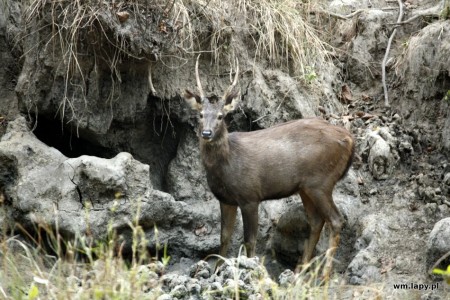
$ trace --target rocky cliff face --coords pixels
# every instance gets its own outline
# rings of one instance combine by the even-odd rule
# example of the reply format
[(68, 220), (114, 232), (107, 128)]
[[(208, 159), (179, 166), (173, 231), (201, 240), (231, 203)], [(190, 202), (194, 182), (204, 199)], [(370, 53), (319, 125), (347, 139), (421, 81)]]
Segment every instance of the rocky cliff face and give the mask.
[[(335, 200), (346, 221), (335, 268), (352, 284), (419, 282), (429, 282), (428, 269), (449, 250), (447, 221), (450, 214), (450, 165), (448, 158), (450, 146), (449, 96), (450, 84), (450, 29), (448, 19), (441, 20), (433, 14), (417, 18), (400, 28), (393, 46), (387, 71), (391, 108), (383, 108), (380, 66), (398, 10), (386, 8), (384, 1), (331, 1), (326, 9), (340, 15), (361, 8), (361, 13), (343, 20), (330, 17), (325, 19), (337, 33), (330, 41), (336, 48), (333, 65), (317, 66), (304, 72), (300, 80), (291, 67), (273, 67), (270, 60), (257, 55), (257, 45), (249, 42), (254, 35), (238, 26), (241, 20), (229, 12), (224, 13), (224, 28), (220, 36), (210, 36), (217, 24), (195, 1), (184, 11), (181, 6), (168, 11), (156, 1), (150, 8), (137, 1), (135, 6), (103, 7), (77, 31), (71, 30), (61, 19), (59, 34), (76, 33), (81, 37), (59, 47), (51, 39), (53, 21), (42, 6), (39, 17), (11, 2), (0, 16), (0, 48), (3, 66), (0, 70), (0, 193), (5, 213), (0, 218), (12, 231), (16, 222), (32, 232), (40, 222), (60, 231), (68, 238), (81, 234), (97, 239), (104, 238), (110, 225), (129, 243), (131, 223), (136, 217), (145, 230), (150, 251), (156, 251), (155, 228), (159, 231), (158, 242), (167, 243), (174, 263), (186, 257), (195, 261), (219, 250), (219, 204), (208, 189), (199, 156), (195, 119), (181, 98), (183, 89), (195, 87), (193, 51), (212, 50), (202, 55), (200, 69), (206, 91), (220, 96), (227, 87), (230, 63), (237, 57), (242, 71), (239, 82), (242, 96), (240, 106), (229, 119), (230, 130), (256, 130), (296, 118), (320, 116), (351, 129), (357, 140), (357, 155), (352, 169), (335, 191)], [(300, 199), (291, 198), (261, 204), (258, 254), (279, 260), (276, 268), (293, 267), (302, 250), (302, 240), (308, 231)], [(187, 49), (179, 39), (188, 23), (171, 17), (174, 11), (192, 19), (196, 47)], [(438, 1), (412, 1), (406, 16), (414, 16), (439, 6)], [(238, 221), (231, 253), (236, 255), (242, 240), (242, 223)], [(230, 51), (211, 49), (215, 37)], [(328, 238), (324, 232), (317, 253), (325, 252)], [(70, 13), (71, 5), (57, 8)], [(139, 8), (146, 8), (150, 15), (144, 16)], [(446, 259), (440, 265), (450, 264)]]

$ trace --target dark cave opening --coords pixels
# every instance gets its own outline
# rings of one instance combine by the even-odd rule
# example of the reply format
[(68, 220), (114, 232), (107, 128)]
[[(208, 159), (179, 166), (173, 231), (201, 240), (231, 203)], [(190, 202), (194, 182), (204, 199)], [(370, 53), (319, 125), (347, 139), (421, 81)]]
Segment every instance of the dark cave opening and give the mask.
[[(70, 158), (78, 157), (82, 155), (88, 155), (106, 158), (111, 158), (118, 154), (118, 152), (103, 146), (95, 144), (79, 135), (75, 126), (67, 125), (69, 126), (63, 126), (61, 120), (57, 119), (51, 119), (40, 115), (37, 119), (36, 129), (33, 132), (38, 139), (47, 145), (55, 148), (61, 152), (64, 155)], [(36, 120), (35, 115), (32, 119)]]
[[(103, 135), (98, 135), (82, 130), (77, 131), (76, 125), (63, 125), (61, 120), (57, 118), (49, 118), (39, 114), (34, 132), (38, 139), (47, 145), (55, 148), (67, 157), (72, 158), (87, 155), (109, 159), (114, 157), (121, 152), (128, 152), (137, 160), (150, 166), (150, 177), (154, 188), (163, 191), (167, 191), (166, 180), (166, 175), (170, 161), (176, 156), (179, 139), (178, 131), (182, 130), (181, 125), (176, 116), (163, 114), (161, 109), (154, 105), (152, 100), (142, 112), (136, 114), (135, 119), (132, 123), (113, 121), (107, 133)], [(33, 120), (37, 118), (32, 115)]]

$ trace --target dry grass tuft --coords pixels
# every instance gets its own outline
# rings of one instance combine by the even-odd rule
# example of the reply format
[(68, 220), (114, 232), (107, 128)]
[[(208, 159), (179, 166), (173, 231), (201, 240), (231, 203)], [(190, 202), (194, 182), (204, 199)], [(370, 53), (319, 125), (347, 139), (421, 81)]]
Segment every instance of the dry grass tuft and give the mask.
[[(325, 40), (322, 33), (311, 24), (309, 12), (316, 9), (315, 6), (319, 5), (318, 1), (272, 0), (245, 0), (231, 1), (212, 0), (210, 1), (196, 1), (201, 8), (199, 12), (204, 20), (209, 21), (210, 28), (208, 32), (209, 49), (216, 64), (224, 59), (233, 62), (235, 56), (243, 56), (238, 54), (243, 51), (236, 46), (236, 42), (239, 38), (246, 41), (251, 41), (253, 45), (246, 45), (253, 52), (253, 57), (248, 57), (256, 62), (262, 61), (268, 63), (270, 67), (287, 69), (291, 74), (304, 76), (321, 67), (326, 67), (330, 60), (329, 53), (333, 49)], [(191, 34), (197, 34), (197, 39), (200, 32), (198, 31)], [(241, 35), (238, 39), (237, 35)]]
[(80, 119), (90, 99), (89, 89), (101, 89), (103, 86), (95, 86), (96, 79), (110, 73), (107, 95), (103, 101), (109, 104), (112, 112), (114, 103), (120, 96), (121, 72), (131, 69), (130, 65), (150, 66), (151, 62), (161, 60), (162, 54), (175, 53), (178, 47), (192, 47), (192, 34), (185, 34), (191, 30), (188, 23), (188, 12), (180, 1), (149, 1), (141, 0), (119, 1), (87, 0), (62, 1), (58, 0), (32, 0), (24, 6), (22, 35), (18, 37), (18, 42), (25, 41), (24, 57), (37, 58), (46, 65), (51, 66), (55, 82), (63, 77), (63, 94), (59, 102), (58, 113), (68, 123)]
[[(126, 262), (120, 255), (117, 248), (117, 239), (111, 231), (109, 237), (102, 243), (97, 242), (95, 246), (81, 236), (71, 242), (62, 242), (58, 234), (48, 229), (43, 229), (46, 234), (46, 241), (32, 240), (26, 243), (23, 238), (16, 236), (0, 240), (0, 299), (118, 299), (156, 299), (162, 295), (167, 296), (167, 288), (163, 288), (165, 277), (160, 277), (164, 271), (164, 265), (160, 262), (144, 264), (149, 259), (140, 259)], [(231, 281), (227, 281), (226, 286), (220, 291), (203, 288), (201, 299), (247, 299), (251, 295), (252, 299), (300, 300), (305, 299), (345, 299), (349, 298), (374, 299), (381, 299), (385, 296), (382, 288), (362, 286), (348, 286), (335, 279), (323, 281), (320, 276), (325, 259), (318, 258), (304, 271), (296, 275), (286, 269), (284, 282), (279, 284), (272, 280), (261, 264), (251, 272), (241, 265), (242, 256), (232, 259), (222, 258), (225, 262), (220, 268), (233, 272)], [(133, 243), (141, 244), (139, 225), (133, 224)], [(44, 250), (43, 242), (51, 244), (58, 255)], [(249, 276), (253, 279), (245, 284), (241, 278)], [(145, 255), (138, 246), (136, 254)], [(189, 294), (182, 296), (182, 299), (187, 299)], [(64, 243), (64, 254), (60, 248)], [(82, 258), (76, 257), (82, 254)]]
[[(151, 278), (155, 272), (161, 272), (165, 266), (161, 263), (155, 263), (159, 257), (149, 257), (147, 248), (149, 243), (142, 228), (138, 223), (137, 217), (129, 223), (132, 235), (131, 259), (126, 260), (121, 256), (124, 244), (116, 234), (111, 222), (107, 229), (107, 237), (102, 241), (94, 241), (87, 235), (79, 235), (72, 239), (66, 240), (61, 236), (58, 230), (44, 225), (37, 225), (32, 234), (19, 225), (15, 226), (23, 234), (9, 237), (6, 232), (0, 233), (0, 299), (145, 299), (154, 299), (162, 292), (158, 289), (159, 283)], [(161, 257), (162, 261), (167, 263), (170, 257)], [(139, 216), (139, 207), (135, 215)], [(150, 294), (149, 289), (155, 290)]]
[(308, 73), (310, 66), (314, 68), (324, 64), (329, 60), (328, 51), (332, 48), (320, 37), (320, 33), (308, 21), (308, 14), (311, 9), (312, 3), (308, 1), (302, 1), (304, 2), (289, 0), (280, 1), (274, 0), (245, 1), (246, 12), (245, 13), (248, 17), (248, 26), (256, 32), (254, 36), (257, 57), (266, 58), (275, 66), (280, 66), (289, 69), (290, 67), (294, 69), (296, 74), (304, 75)]
[[(303, 75), (329, 61), (328, 53), (332, 48), (321, 38), (321, 34), (309, 21), (309, 12), (318, 3), (313, 1), (277, 0), (239, 0), (235, 1), (211, 0), (160, 0), (146, 1), (142, 0), (118, 1), (81, 0), (68, 1), (52, 0), (31, 0), (24, 10), (25, 33), (21, 38), (29, 37), (39, 33), (44, 36), (32, 46), (42, 50), (51, 47), (51, 51), (60, 62), (60, 71), (65, 73), (66, 88), (61, 106), (62, 114), (67, 108), (76, 113), (70, 102), (70, 87), (76, 87), (77, 92), (86, 93), (86, 67), (84, 63), (87, 57), (95, 57), (97, 66), (106, 65), (111, 73), (111, 80), (119, 85), (121, 81), (119, 65), (125, 59), (146, 60), (159, 61), (169, 67), (178, 68), (200, 52), (211, 52), (216, 64), (225, 58), (234, 63), (234, 58), (242, 50), (236, 47), (236, 40), (247, 40), (253, 42), (254, 61), (266, 60), (273, 67), (280, 67), (293, 70), (295, 75)], [(113, 88), (107, 100), (111, 101), (116, 94)], [(30, 48), (24, 50), (25, 54), (36, 49)]]

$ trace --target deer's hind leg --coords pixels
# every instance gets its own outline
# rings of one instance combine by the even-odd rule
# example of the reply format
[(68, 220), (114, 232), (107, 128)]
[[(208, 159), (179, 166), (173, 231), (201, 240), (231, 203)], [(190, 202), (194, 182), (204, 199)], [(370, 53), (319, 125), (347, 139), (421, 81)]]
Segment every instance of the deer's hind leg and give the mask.
[(331, 274), (332, 265), (337, 248), (339, 244), (340, 239), (340, 235), (344, 221), (339, 211), (333, 201), (330, 194), (331, 204), (331, 208), (326, 221), (330, 226), (331, 232), (329, 239), (329, 244), (326, 256), (327, 258), (326, 264), (324, 268), (324, 277), (328, 279), (330, 272)]
[[(308, 240), (303, 257), (303, 263), (305, 263), (312, 258), (312, 254), (320, 236), (320, 232), (325, 222), (329, 224), (331, 229), (328, 250), (326, 254), (326, 263), (324, 269), (324, 277), (328, 278), (331, 271), (333, 259), (340, 240), (340, 234), (343, 223), (342, 216), (334, 203), (332, 197), (332, 189), (328, 190), (318, 189), (304, 189), (300, 192), (311, 229), (310, 237)], [(321, 224), (319, 231), (319, 224)]]
[(301, 197), (304, 207), (310, 228), (310, 233), (308, 239), (305, 240), (304, 245), (304, 249), (302, 258), (301, 262), (299, 259), (296, 271), (298, 272), (301, 264), (306, 264), (310, 261), (313, 256), (314, 251), (317, 243), (320, 237), (321, 232), (325, 222), (320, 213), (315, 206), (311, 198), (305, 192), (301, 191), (299, 193)]

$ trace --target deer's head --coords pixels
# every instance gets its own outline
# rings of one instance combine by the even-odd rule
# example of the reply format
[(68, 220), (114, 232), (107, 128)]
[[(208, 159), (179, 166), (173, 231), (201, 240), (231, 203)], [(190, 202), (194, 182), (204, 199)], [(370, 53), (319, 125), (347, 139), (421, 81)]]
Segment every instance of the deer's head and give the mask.
[(184, 97), (189, 106), (198, 113), (199, 125), (199, 135), (206, 141), (214, 141), (226, 131), (226, 126), (224, 122), (224, 117), (230, 112), (234, 110), (240, 95), (239, 89), (236, 87), (237, 83), (239, 71), (239, 65), (237, 67), (234, 80), (230, 86), (224, 94), (222, 98), (212, 97), (206, 97), (203, 91), (199, 76), (198, 66), (199, 60), (199, 55), (196, 62), (195, 73), (199, 95), (187, 90), (185, 92)]

